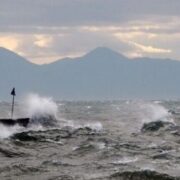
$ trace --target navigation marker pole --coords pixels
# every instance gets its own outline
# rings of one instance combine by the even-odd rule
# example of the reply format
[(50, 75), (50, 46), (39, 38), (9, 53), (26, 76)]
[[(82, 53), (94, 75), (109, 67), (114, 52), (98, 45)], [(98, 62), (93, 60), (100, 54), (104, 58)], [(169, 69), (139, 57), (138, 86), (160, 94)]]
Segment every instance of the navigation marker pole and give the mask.
[(11, 115), (11, 120), (13, 118), (14, 106), (14, 99), (16, 95), (15, 90), (15, 88), (13, 88), (11, 92), (11, 94), (13, 97), (12, 102)]

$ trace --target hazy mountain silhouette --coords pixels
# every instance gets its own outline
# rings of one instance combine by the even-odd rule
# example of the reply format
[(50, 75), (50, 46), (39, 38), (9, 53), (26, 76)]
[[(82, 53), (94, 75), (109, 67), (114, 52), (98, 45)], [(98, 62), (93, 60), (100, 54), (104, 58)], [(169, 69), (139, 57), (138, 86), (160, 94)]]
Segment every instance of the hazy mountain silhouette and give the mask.
[(0, 100), (9, 97), (9, 93), (12, 87), (16, 86), (18, 95), (30, 92), (34, 92), (45, 95), (49, 95), (61, 99), (121, 99), (144, 98), (156, 99), (157, 98), (161, 99), (176, 98), (180, 97), (180, 62), (174, 60), (142, 58), (130, 59), (108, 48), (101, 47), (94, 50), (81, 57), (72, 59), (68, 58), (63, 59), (50, 64), (38, 65), (33, 64), (15, 53), (3, 48), (0, 48)]

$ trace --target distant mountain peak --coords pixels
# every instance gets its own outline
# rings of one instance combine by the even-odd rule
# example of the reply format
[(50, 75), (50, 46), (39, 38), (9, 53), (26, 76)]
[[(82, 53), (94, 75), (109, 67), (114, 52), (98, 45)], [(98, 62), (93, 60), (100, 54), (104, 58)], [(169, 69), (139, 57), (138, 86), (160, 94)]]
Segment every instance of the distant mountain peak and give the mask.
[(123, 55), (109, 48), (105, 47), (98, 47), (94, 49), (85, 55), (84, 57), (90, 57), (88, 58), (99, 57), (104, 57), (102, 58), (106, 57), (109, 58), (113, 57), (114, 59), (114, 57), (122, 59), (126, 59), (128, 58)]
[(91, 51), (90, 50), (90, 54), (92, 52), (115, 52), (115, 51), (107, 47), (105, 47), (101, 46), (103, 47), (98, 47), (94, 49)]
[(14, 86), (18, 87), (19, 91), (19, 94), (31, 92), (31, 91), (48, 95), (66, 100), (98, 99), (122, 99), (141, 98), (139, 99), (148, 98), (159, 99), (176, 98), (180, 98), (180, 79), (178, 78), (180, 75), (180, 61), (160, 61), (156, 59), (150, 59), (145, 58), (138, 61), (132, 61), (118, 53), (108, 48), (100, 47), (95, 49), (86, 55), (80, 58), (76, 58), (69, 60), (60, 61), (56, 63), (39, 66), (30, 63), (20, 56), (4, 48), (0, 48), (0, 83), (1, 81), (0, 97), (9, 97), (7, 90)]
[(26, 59), (18, 54), (6, 48), (2, 47), (0, 47), (0, 59), (1, 63), (3, 61), (15, 62), (14, 63), (18, 61), (19, 63), (20, 61), (23, 62), (30, 64), (33, 64), (31, 63)]
[(0, 47), (0, 53), (3, 54), (1, 53), (6, 54), (10, 54), (8, 53), (16, 54), (14, 52), (6, 48), (2, 47)]

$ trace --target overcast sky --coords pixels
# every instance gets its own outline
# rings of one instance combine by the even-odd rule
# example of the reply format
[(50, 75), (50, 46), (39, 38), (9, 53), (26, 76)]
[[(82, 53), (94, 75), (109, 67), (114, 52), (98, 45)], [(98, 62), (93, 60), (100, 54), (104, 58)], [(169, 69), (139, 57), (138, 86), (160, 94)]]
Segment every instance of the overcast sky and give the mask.
[(168, 58), (180, 60), (180, 0), (0, 0), (0, 46), (7, 48), (16, 52), (35, 63), (47, 63), (67, 56), (71, 57), (80, 56), (93, 49), (100, 46), (105, 46), (117, 51), (129, 57), (139, 57), (143, 56), (163, 58)]

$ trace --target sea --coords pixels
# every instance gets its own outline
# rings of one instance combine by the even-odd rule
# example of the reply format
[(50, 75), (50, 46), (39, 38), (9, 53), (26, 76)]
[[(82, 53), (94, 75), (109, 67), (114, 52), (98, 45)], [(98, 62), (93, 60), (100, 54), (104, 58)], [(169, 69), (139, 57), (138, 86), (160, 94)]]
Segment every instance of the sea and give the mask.
[[(28, 97), (15, 101), (14, 113), (13, 115), (14, 119), (18, 118), (27, 117), (31, 118), (30, 122), (27, 127), (22, 127), (18, 125), (12, 126), (6, 126), (0, 123), (0, 180), (180, 180), (180, 101), (134, 100), (104, 101), (60, 101), (50, 98), (37, 95), (29, 95)], [(11, 102), (0, 101), (0, 118), (9, 118), (11, 115)]]

